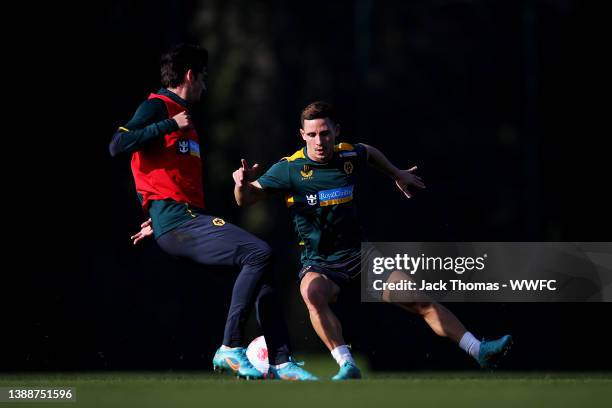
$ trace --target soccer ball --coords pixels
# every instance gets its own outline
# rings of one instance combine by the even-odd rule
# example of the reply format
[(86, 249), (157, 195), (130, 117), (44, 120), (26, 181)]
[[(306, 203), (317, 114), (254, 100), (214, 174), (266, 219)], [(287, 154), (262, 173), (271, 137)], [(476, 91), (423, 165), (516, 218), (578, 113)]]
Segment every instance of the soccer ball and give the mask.
[(264, 336), (259, 336), (252, 341), (248, 346), (246, 352), (247, 357), (253, 366), (259, 371), (265, 374), (267, 374), (269, 366), (268, 357), (268, 351)]

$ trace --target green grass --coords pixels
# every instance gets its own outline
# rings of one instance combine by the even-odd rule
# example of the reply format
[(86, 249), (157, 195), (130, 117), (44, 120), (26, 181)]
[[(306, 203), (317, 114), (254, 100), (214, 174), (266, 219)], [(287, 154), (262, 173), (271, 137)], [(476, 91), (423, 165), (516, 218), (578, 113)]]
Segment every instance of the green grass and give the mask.
[[(77, 403), (0, 403), (0, 406), (73, 407), (262, 407), (314, 408), (335, 407), (479, 407), (556, 407), (612, 407), (612, 374), (566, 373), (545, 374), (489, 373), (475, 371), (454, 373), (367, 373), (365, 380), (337, 383), (326, 380), (315, 383), (299, 383), (276, 381), (240, 381), (231, 377), (209, 373), (110, 373), (0, 374), (0, 386), (45, 387), (53, 386), (76, 387)], [(338, 369), (330, 358), (318, 359), (308, 358), (306, 367), (323, 378), (329, 378)]]

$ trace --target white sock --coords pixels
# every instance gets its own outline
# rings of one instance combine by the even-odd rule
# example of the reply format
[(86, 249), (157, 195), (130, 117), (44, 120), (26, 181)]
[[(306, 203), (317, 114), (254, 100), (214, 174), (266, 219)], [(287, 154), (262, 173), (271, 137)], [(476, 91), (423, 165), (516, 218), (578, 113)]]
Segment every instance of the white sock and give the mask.
[(481, 342), (474, 337), (470, 332), (466, 332), (461, 339), (459, 343), (459, 347), (473, 357), (473, 358), (478, 359), (480, 347)]
[(345, 362), (349, 362), (353, 364), (355, 364), (350, 351), (347, 345), (341, 345), (332, 350), (331, 353), (334, 359), (335, 359), (339, 366), (342, 366)]
[(230, 347), (223, 345), (219, 348), (222, 350), (231, 350), (236, 349), (241, 347)]

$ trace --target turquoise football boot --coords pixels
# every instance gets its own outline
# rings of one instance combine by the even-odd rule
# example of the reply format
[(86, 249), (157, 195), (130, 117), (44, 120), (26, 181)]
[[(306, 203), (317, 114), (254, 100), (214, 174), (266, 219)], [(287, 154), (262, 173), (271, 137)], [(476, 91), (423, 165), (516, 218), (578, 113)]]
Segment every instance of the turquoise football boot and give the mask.
[(215, 354), (213, 361), (213, 370), (216, 372), (230, 372), (235, 373), (237, 377), (249, 380), (252, 379), (264, 379), (264, 374), (256, 369), (247, 358), (245, 348), (236, 348), (223, 350), (220, 347)]
[(482, 368), (496, 368), (501, 360), (508, 354), (512, 345), (512, 338), (510, 335), (506, 335), (498, 339), (489, 341), (483, 340), (480, 345), (479, 355), (477, 360)]
[(337, 381), (347, 380), (352, 379), (359, 379), (362, 377), (361, 372), (357, 366), (353, 363), (349, 362), (345, 362), (340, 368), (337, 374), (332, 377), (332, 380)]
[(278, 369), (270, 366), (268, 374), (268, 378), (273, 379), (277, 379), (289, 381), (315, 381), (319, 378), (302, 368), (304, 364), (303, 362), (296, 362), (291, 356), (287, 365), (282, 368)]

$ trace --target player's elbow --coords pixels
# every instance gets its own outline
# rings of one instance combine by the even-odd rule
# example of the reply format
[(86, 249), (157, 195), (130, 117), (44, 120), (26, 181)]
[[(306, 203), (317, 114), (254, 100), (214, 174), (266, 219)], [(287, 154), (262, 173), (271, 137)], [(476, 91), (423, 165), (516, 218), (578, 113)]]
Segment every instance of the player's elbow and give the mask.
[(256, 201), (251, 197), (246, 197), (244, 196), (236, 200), (237, 203), (239, 207), (247, 207), (253, 204)]
[(114, 143), (111, 142), (109, 145), (109, 153), (111, 157), (116, 157), (120, 152), (114, 144)]
[(250, 185), (246, 184), (241, 187), (236, 186), (235, 189), (234, 194), (236, 202), (239, 207), (246, 207), (251, 205), (258, 201), (258, 198)]
[(121, 139), (121, 133), (123, 132), (116, 132), (113, 136), (110, 143), (109, 144), (109, 152), (112, 157), (116, 157), (118, 155), (123, 152), (120, 141)]

